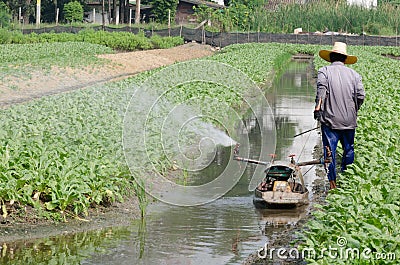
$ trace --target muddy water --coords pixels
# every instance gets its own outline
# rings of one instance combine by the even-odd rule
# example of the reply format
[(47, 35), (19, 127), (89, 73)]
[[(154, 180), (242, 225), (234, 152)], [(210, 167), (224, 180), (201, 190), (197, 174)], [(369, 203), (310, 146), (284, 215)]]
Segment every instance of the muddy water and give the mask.
[[(293, 210), (266, 210), (262, 211), (255, 209), (252, 203), (252, 193), (249, 189), (249, 181), (256, 167), (249, 165), (237, 185), (224, 197), (206, 205), (193, 207), (180, 207), (157, 203), (149, 205), (146, 219), (142, 221), (132, 221), (132, 225), (125, 227), (111, 228), (65, 236), (46, 238), (20, 244), (8, 244), (1, 246), (0, 264), (169, 264), (241, 264), (250, 255), (306, 216), (308, 207)], [(314, 91), (307, 74), (308, 63), (293, 63), (271, 89), (267, 91), (266, 95), (274, 113), (277, 131), (277, 146), (275, 152), (278, 160), (287, 160), (289, 154), (297, 154), (296, 158), (302, 161), (313, 159), (313, 150), (320, 140), (316, 131), (293, 139), (294, 134), (316, 127), (312, 115)], [(238, 132), (241, 137), (249, 137), (253, 155), (257, 157), (260, 147), (260, 130), (269, 130), (262, 121), (256, 121), (252, 115), (243, 120), (247, 127), (239, 127)], [(210, 167), (192, 177), (195, 181), (206, 178), (212, 178), (230, 158), (228, 150), (221, 148)], [(305, 176), (305, 182), (311, 192), (313, 182), (316, 178), (315, 168), (303, 167), (303, 173), (309, 171)]]

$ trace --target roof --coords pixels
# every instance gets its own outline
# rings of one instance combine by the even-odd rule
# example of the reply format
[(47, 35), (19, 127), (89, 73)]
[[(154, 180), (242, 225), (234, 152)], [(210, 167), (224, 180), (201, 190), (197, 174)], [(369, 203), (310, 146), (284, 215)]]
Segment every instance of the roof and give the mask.
[(180, 0), (178, 1), (183, 2), (190, 3), (196, 5), (205, 5), (209, 7), (216, 8), (225, 8), (225, 6), (217, 4), (218, 3), (212, 2), (201, 0)]
[[(179, 2), (183, 2), (190, 3), (196, 5), (205, 5), (209, 7), (217, 9), (220, 8), (225, 8), (225, 6), (224, 5), (220, 5), (214, 2), (207, 1), (201, 0), (179, 0)], [(101, 5), (101, 0), (91, 0), (86, 4), (89, 5)], [(141, 9), (147, 9), (152, 8), (152, 5), (141, 5)], [(130, 0), (129, 3), (131, 5), (136, 6), (136, 0)]]
[[(153, 7), (152, 5), (147, 5), (141, 4), (140, 7), (140, 9), (149, 9)], [(136, 6), (136, 0), (130, 0), (129, 3), (131, 5)]]
[[(102, 4), (101, 0), (91, 0), (86, 4), (89, 6), (97, 6), (102, 5)], [(148, 9), (152, 8), (152, 5), (143, 5), (143, 3), (140, 7), (141, 10), (146, 9)], [(136, 2), (135, 0), (131, 1), (133, 0), (129, 1), (129, 4), (133, 6), (136, 6)], [(119, 3), (116, 4), (119, 6)]]

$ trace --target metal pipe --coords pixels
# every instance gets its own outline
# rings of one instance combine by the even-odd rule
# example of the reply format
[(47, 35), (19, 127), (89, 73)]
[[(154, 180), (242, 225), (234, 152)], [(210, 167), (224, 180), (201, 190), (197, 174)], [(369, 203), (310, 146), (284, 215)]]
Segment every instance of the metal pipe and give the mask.
[(293, 136), (296, 137), (304, 134), (312, 131), (320, 128), (321, 127), (316, 127), (314, 128), (313, 128), (303, 132), (296, 135)]
[(320, 159), (309, 161), (302, 162), (296, 163), (296, 166), (304, 166), (308, 165), (323, 164), (327, 163), (328, 164), (332, 162), (332, 159), (330, 158), (326, 158), (328, 159), (323, 160), (325, 159)]
[(238, 161), (252, 163), (254, 164), (267, 165), (269, 164), (269, 162), (261, 161), (245, 158), (240, 157), (236, 156), (234, 156), (233, 159)]

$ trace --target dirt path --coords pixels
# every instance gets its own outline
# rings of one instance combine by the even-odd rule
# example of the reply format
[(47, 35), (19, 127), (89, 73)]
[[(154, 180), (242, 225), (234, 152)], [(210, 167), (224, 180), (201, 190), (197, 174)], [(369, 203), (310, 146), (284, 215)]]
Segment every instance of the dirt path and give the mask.
[(120, 53), (102, 55), (98, 57), (108, 59), (109, 63), (100, 67), (89, 67), (82, 69), (61, 69), (53, 66), (50, 73), (46, 74), (36, 71), (30, 73), (31, 78), (27, 79), (8, 77), (4, 79), (0, 85), (0, 107), (6, 107), (10, 105), (27, 101), (44, 96), (77, 89), (93, 85), (99, 83), (125, 78), (136, 74), (145, 71), (179, 62), (211, 55), (215, 52), (211, 46), (194, 43), (188, 43), (181, 46), (168, 49), (161, 49)]

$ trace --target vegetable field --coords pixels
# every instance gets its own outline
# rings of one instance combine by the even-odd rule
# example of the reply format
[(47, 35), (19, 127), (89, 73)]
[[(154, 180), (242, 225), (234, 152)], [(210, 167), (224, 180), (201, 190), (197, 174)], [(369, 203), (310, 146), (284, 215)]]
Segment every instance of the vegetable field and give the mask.
[[(340, 177), (339, 188), (327, 196), (327, 203), (319, 208), (322, 210), (315, 213), (315, 219), (307, 225), (308, 229), (305, 233), (306, 237), (306, 246), (315, 248), (316, 253), (321, 253), (323, 248), (356, 248), (361, 251), (366, 250), (372, 250), (368, 255), (368, 259), (357, 258), (337, 259), (328, 256), (322, 257), (322, 264), (338, 264), (342, 263), (361, 264), (396, 264), (393, 258), (400, 259), (400, 236), (399, 232), (400, 194), (400, 164), (399, 160), (400, 128), (399, 107), (400, 97), (400, 61), (383, 57), (381, 54), (392, 54), (399, 56), (399, 49), (385, 49), (378, 47), (367, 48), (358, 47), (351, 50), (359, 57), (359, 61), (353, 68), (361, 73), (366, 91), (366, 102), (361, 108), (356, 135), (355, 149), (356, 153), (355, 163)], [(346, 239), (346, 246), (337, 245), (340, 237)], [(317, 61), (317, 67), (323, 65), (322, 60)]]
[[(98, 86), (65, 94), (61, 94), (14, 106), (0, 111), (0, 192), (1, 212), (4, 218), (26, 204), (36, 208), (45, 216), (55, 219), (85, 215), (90, 207), (121, 199), (133, 189), (134, 182), (124, 159), (121, 138), (124, 112), (135, 87), (155, 72), (146, 72), (133, 78), (103, 86)], [(400, 56), (398, 48), (368, 47), (349, 47), (349, 53), (359, 56), (359, 62), (353, 66), (362, 75), (366, 93), (366, 100), (361, 110), (356, 137), (356, 162), (340, 177), (338, 189), (328, 194), (326, 204), (319, 206), (321, 210), (314, 213), (314, 218), (305, 226), (303, 247), (313, 247), (318, 254), (323, 248), (336, 247), (338, 237), (346, 237), (347, 247), (364, 249), (369, 248), (372, 253), (394, 253), (400, 258), (399, 214), (400, 210), (400, 167), (399, 156), (400, 122), (399, 118), (400, 106), (400, 61), (383, 57), (382, 53)], [(317, 54), (321, 46), (272, 44), (231, 45), (208, 59), (228, 64), (241, 70), (257, 83), (261, 83), (270, 78), (273, 72), (279, 73), (279, 68), (284, 66), (290, 54), (301, 53)], [(185, 89), (180, 90), (179, 96), (171, 94), (175, 104), (194, 97), (212, 113), (217, 107), (199, 99), (211, 97), (236, 108), (242, 104), (236, 100), (245, 91), (219, 91), (212, 85), (200, 86), (185, 84)], [(323, 264), (344, 263), (359, 264), (382, 263), (387, 261), (372, 259), (339, 260), (324, 256), (308, 260)], [(171, 162), (160, 155), (158, 171), (171, 169)], [(316, 57), (315, 62), (317, 68), (326, 63)], [(133, 173), (139, 178), (146, 172)], [(1, 46), (8, 49), (12, 52), (13, 46)], [(158, 143), (154, 143), (154, 149), (157, 153)]]
[(80, 67), (90, 66), (95, 67), (99, 65), (105, 61), (95, 56), (99, 54), (114, 53), (112, 49), (102, 45), (78, 42), (59, 42), (57, 43), (25, 44), (16, 45), (14, 44), (6, 44), (0, 45), (0, 80), (16, 76), (30, 79), (33, 70), (42, 70), (44, 74), (52, 70), (51, 66), (56, 66), (66, 68), (68, 67), (76, 69)]
[[(56, 218), (86, 214), (89, 207), (120, 199), (128, 191), (132, 180), (124, 160), (121, 140), (123, 116), (127, 105), (136, 85), (152, 73), (148, 72), (129, 79), (106, 86), (87, 89), (40, 99), (29, 103), (13, 106), (0, 112), (1, 134), (0, 195), (2, 207), (2, 213), (5, 218), (17, 205), (30, 205), (41, 210), (44, 215)], [(252, 73), (255, 80), (262, 80), (273, 68), (274, 57), (284, 52), (279, 50), (280, 45), (252, 45), (232, 47), (211, 59), (237, 66), (246, 73)], [(214, 95), (221, 101), (225, 101), (229, 104), (237, 104), (233, 98), (221, 93), (212, 92), (213, 86), (197, 92), (197, 86), (191, 85), (184, 90), (187, 95), (196, 95), (201, 94)], [(160, 156), (159, 169), (164, 170), (170, 168), (170, 162)], [(51, 55), (41, 50), (42, 55), (34, 55), (43, 59), (43, 64), (51, 61)], [(252, 64), (260, 54), (264, 54), (265, 60), (257, 64)], [(191, 96), (181, 96), (182, 100)], [(154, 142), (155, 147), (159, 144)]]
[(103, 45), (113, 49), (126, 51), (143, 50), (158, 48), (168, 48), (183, 44), (183, 38), (178, 36), (174, 37), (161, 37), (157, 35), (153, 35), (150, 39), (146, 37), (142, 31), (137, 34), (133, 34), (129, 32), (109, 32), (105, 31), (83, 30), (79, 31), (77, 34), (73, 33), (44, 33), (38, 34), (34, 33), (26, 34), (16, 31), (9, 31), (4, 29), (0, 29), (0, 44), (21, 44), (44, 43), (69, 42), (85, 42), (87, 43)]

